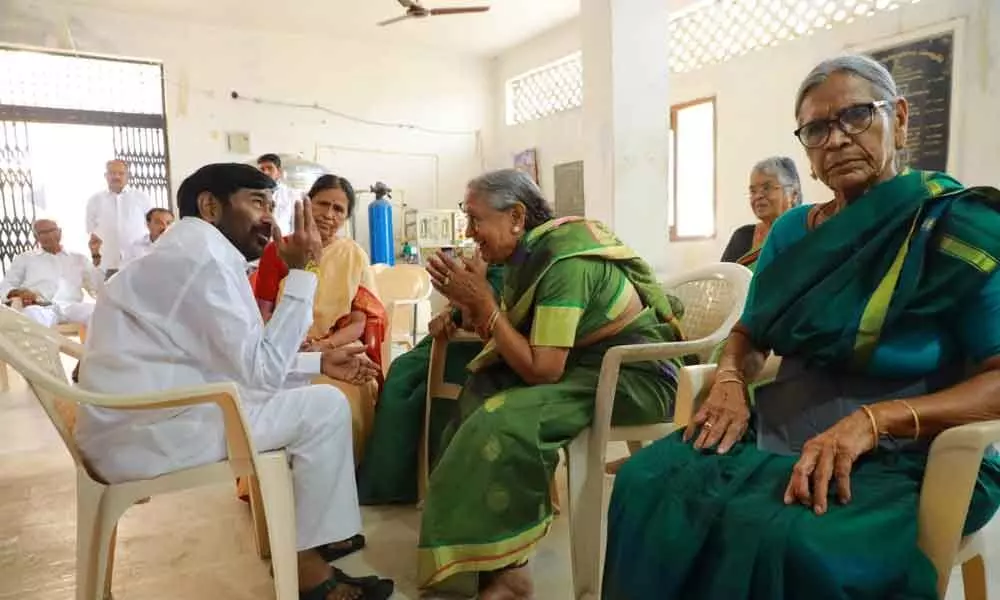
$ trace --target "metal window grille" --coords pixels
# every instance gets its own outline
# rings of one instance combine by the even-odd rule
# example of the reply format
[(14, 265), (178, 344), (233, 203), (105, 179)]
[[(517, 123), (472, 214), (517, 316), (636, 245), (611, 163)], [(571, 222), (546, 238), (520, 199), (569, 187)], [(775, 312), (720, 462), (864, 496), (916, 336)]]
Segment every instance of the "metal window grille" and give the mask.
[[(669, 61), (671, 72), (681, 73), (724, 62), (756, 50), (810, 35), (819, 30), (828, 29), (882, 12), (898, 9), (901, 5), (917, 3), (921, 0), (718, 0), (680, 12), (670, 21), (671, 51)], [(507, 83), (507, 124), (518, 124), (546, 117), (559, 112), (583, 106), (583, 74), (582, 53), (577, 53), (511, 79)]]
[(819, 30), (828, 29), (882, 12), (898, 9), (901, 5), (917, 3), (921, 0), (721, 0), (678, 15), (670, 22), (671, 55), (669, 60), (671, 72), (678, 73), (693, 71), (702, 67), (723, 62), (762, 48), (774, 46), (786, 41), (808, 36)]
[(14, 49), (0, 49), (0, 73), (4, 74), (0, 81), (0, 105), (11, 105), (119, 113), (163, 115), (162, 71), (160, 65), (147, 63), (25, 51)]
[(583, 76), (582, 53), (576, 53), (565, 58), (511, 79), (507, 83), (507, 124), (518, 124), (546, 117), (570, 109), (581, 107), (583, 99)]

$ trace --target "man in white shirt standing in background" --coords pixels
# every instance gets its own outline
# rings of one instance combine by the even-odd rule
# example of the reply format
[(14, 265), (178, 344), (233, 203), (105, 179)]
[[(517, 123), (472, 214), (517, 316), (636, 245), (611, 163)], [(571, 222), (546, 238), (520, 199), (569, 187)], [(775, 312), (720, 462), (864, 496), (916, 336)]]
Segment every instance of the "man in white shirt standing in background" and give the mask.
[(273, 197), (275, 206), (273, 218), (275, 222), (283, 232), (290, 232), (292, 228), (293, 207), (296, 201), (300, 199), (301, 195), (286, 185), (283, 180), (284, 174), (281, 159), (277, 154), (269, 153), (260, 156), (257, 160), (258, 168), (274, 180), (276, 186), (273, 191)]
[[(139, 394), (224, 381), (235, 382), (251, 434), (258, 450), (284, 449), (289, 455), (293, 481), (298, 549), (300, 598), (386, 600), (393, 592), (393, 582), (374, 577), (354, 579), (328, 565), (362, 529), (354, 473), (351, 412), (344, 394), (332, 385), (294, 385), (318, 374), (360, 383), (374, 379), (378, 368), (362, 354), (364, 349), (328, 349), (318, 353), (297, 352), (312, 321), (316, 276), (305, 269), (323, 250), (308, 201), (294, 206), (295, 228), (286, 240), (279, 236), (271, 215), (273, 181), (250, 165), (213, 163), (188, 176), (177, 191), (180, 220), (164, 234), (141, 261), (127, 265), (108, 282), (95, 311), (79, 378), (81, 387), (98, 393)], [(146, 478), (225, 459), (227, 450), (221, 414), (216, 406), (202, 404), (179, 409), (121, 411), (81, 406), (76, 434), (81, 450), (95, 470), (111, 482)], [(289, 270), (282, 300), (265, 326), (245, 273), (246, 261), (258, 258), (272, 237)]]
[(90, 235), (90, 244), (100, 244), (103, 249), (102, 267), (110, 274), (121, 267), (125, 253), (131, 245), (145, 234), (145, 214), (153, 207), (153, 203), (145, 193), (128, 187), (129, 175), (128, 166), (124, 161), (116, 159), (107, 162), (105, 177), (108, 186), (107, 190), (97, 193), (88, 200), (86, 210), (87, 231)]
[(148, 234), (132, 243), (125, 252), (122, 264), (130, 262), (147, 254), (152, 248), (155, 241), (173, 224), (174, 218), (173, 213), (166, 209), (157, 207), (149, 210), (146, 214), (146, 225), (148, 230)]
[(0, 297), (11, 303), (18, 300), (23, 307), (22, 312), (31, 319), (47, 327), (52, 327), (60, 323), (68, 322), (87, 325), (94, 309), (94, 303), (86, 301), (83, 289), (95, 297), (103, 285), (104, 275), (98, 266), (100, 259), (96, 252), (93, 263), (82, 254), (66, 251), (61, 244), (61, 231), (56, 222), (48, 219), (38, 219), (33, 225), (34, 236), (40, 247), (21, 254), (12, 261), (0, 286)]

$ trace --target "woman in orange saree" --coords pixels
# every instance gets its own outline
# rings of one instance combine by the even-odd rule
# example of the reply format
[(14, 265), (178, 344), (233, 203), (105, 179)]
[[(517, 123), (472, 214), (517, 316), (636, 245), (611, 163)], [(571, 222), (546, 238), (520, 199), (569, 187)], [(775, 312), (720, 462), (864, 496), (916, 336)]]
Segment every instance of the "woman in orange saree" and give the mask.
[[(352, 214), (355, 206), (355, 193), (347, 179), (333, 175), (324, 175), (317, 179), (308, 193), (312, 206), (313, 215), (324, 245), (323, 255), (319, 263), (310, 265), (308, 269), (317, 274), (318, 282), (314, 303), (313, 323), (303, 343), (303, 350), (318, 350), (324, 347), (337, 347), (357, 343), (364, 344), (367, 356), (381, 367), (381, 347), (386, 334), (387, 316), (376, 290), (370, 271), (367, 253), (353, 240), (335, 237), (337, 233)], [(356, 461), (360, 461), (366, 440), (374, 422), (375, 405), (382, 380), (381, 374), (378, 381), (360, 385), (319, 376), (314, 382), (334, 385), (343, 391), (351, 406), (355, 456)], [(254, 290), (264, 320), (268, 321), (282, 295), (283, 281), (289, 270), (280, 258), (273, 242), (266, 246), (259, 263)], [(241, 499), (248, 500), (248, 489), (244, 481), (238, 481), (238, 491)]]
[[(335, 175), (324, 175), (317, 179), (308, 193), (312, 206), (313, 215), (324, 244), (324, 256), (318, 265), (311, 266), (320, 279), (314, 310), (314, 324), (304, 345), (313, 346), (319, 344), (336, 347), (357, 341), (364, 343), (368, 357), (381, 366), (381, 344), (385, 334), (387, 318), (372, 281), (366, 274), (369, 261), (366, 252), (352, 240), (336, 238), (338, 232), (352, 215), (355, 207), (355, 193), (349, 181)], [(256, 276), (254, 292), (264, 320), (268, 321), (280, 296), (281, 284), (288, 273), (288, 268), (279, 257), (273, 241), (265, 247)], [(325, 262), (329, 268), (321, 268)]]

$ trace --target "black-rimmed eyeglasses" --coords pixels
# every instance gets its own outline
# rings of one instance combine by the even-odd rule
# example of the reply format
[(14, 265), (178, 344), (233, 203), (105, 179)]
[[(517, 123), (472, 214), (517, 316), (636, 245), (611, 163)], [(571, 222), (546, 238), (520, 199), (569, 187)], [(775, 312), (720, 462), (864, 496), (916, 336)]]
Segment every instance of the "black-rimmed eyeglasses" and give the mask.
[(872, 124), (877, 111), (890, 105), (889, 101), (881, 100), (853, 105), (842, 110), (830, 119), (818, 119), (807, 123), (795, 130), (794, 134), (805, 148), (817, 148), (826, 144), (834, 126), (838, 127), (843, 133), (849, 136), (856, 136), (868, 130)]

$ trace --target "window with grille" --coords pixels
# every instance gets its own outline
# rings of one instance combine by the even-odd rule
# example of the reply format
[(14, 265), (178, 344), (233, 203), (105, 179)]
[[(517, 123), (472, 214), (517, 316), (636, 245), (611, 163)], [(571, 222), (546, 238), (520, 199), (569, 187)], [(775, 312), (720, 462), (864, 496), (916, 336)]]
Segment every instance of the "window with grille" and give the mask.
[(674, 241), (711, 238), (716, 235), (716, 163), (715, 98), (707, 98), (671, 107), (670, 161), (671, 181), (668, 216), (670, 228), (670, 239)]
[(518, 124), (546, 117), (556, 113), (582, 106), (583, 94), (582, 53), (578, 52), (569, 56), (508, 80), (506, 92), (508, 125)]
[(0, 105), (15, 105), (59, 109), (154, 115), (163, 115), (162, 67), (158, 64), (27, 51), (0, 48)]
[(882, 12), (898, 9), (902, 4), (915, 4), (921, 0), (719, 0), (678, 14), (671, 19), (670, 26), (671, 55), (669, 60), (671, 71), (677, 73), (693, 71), (704, 66), (720, 63), (762, 48), (777, 45), (785, 41), (810, 35), (818, 30), (828, 29)]

